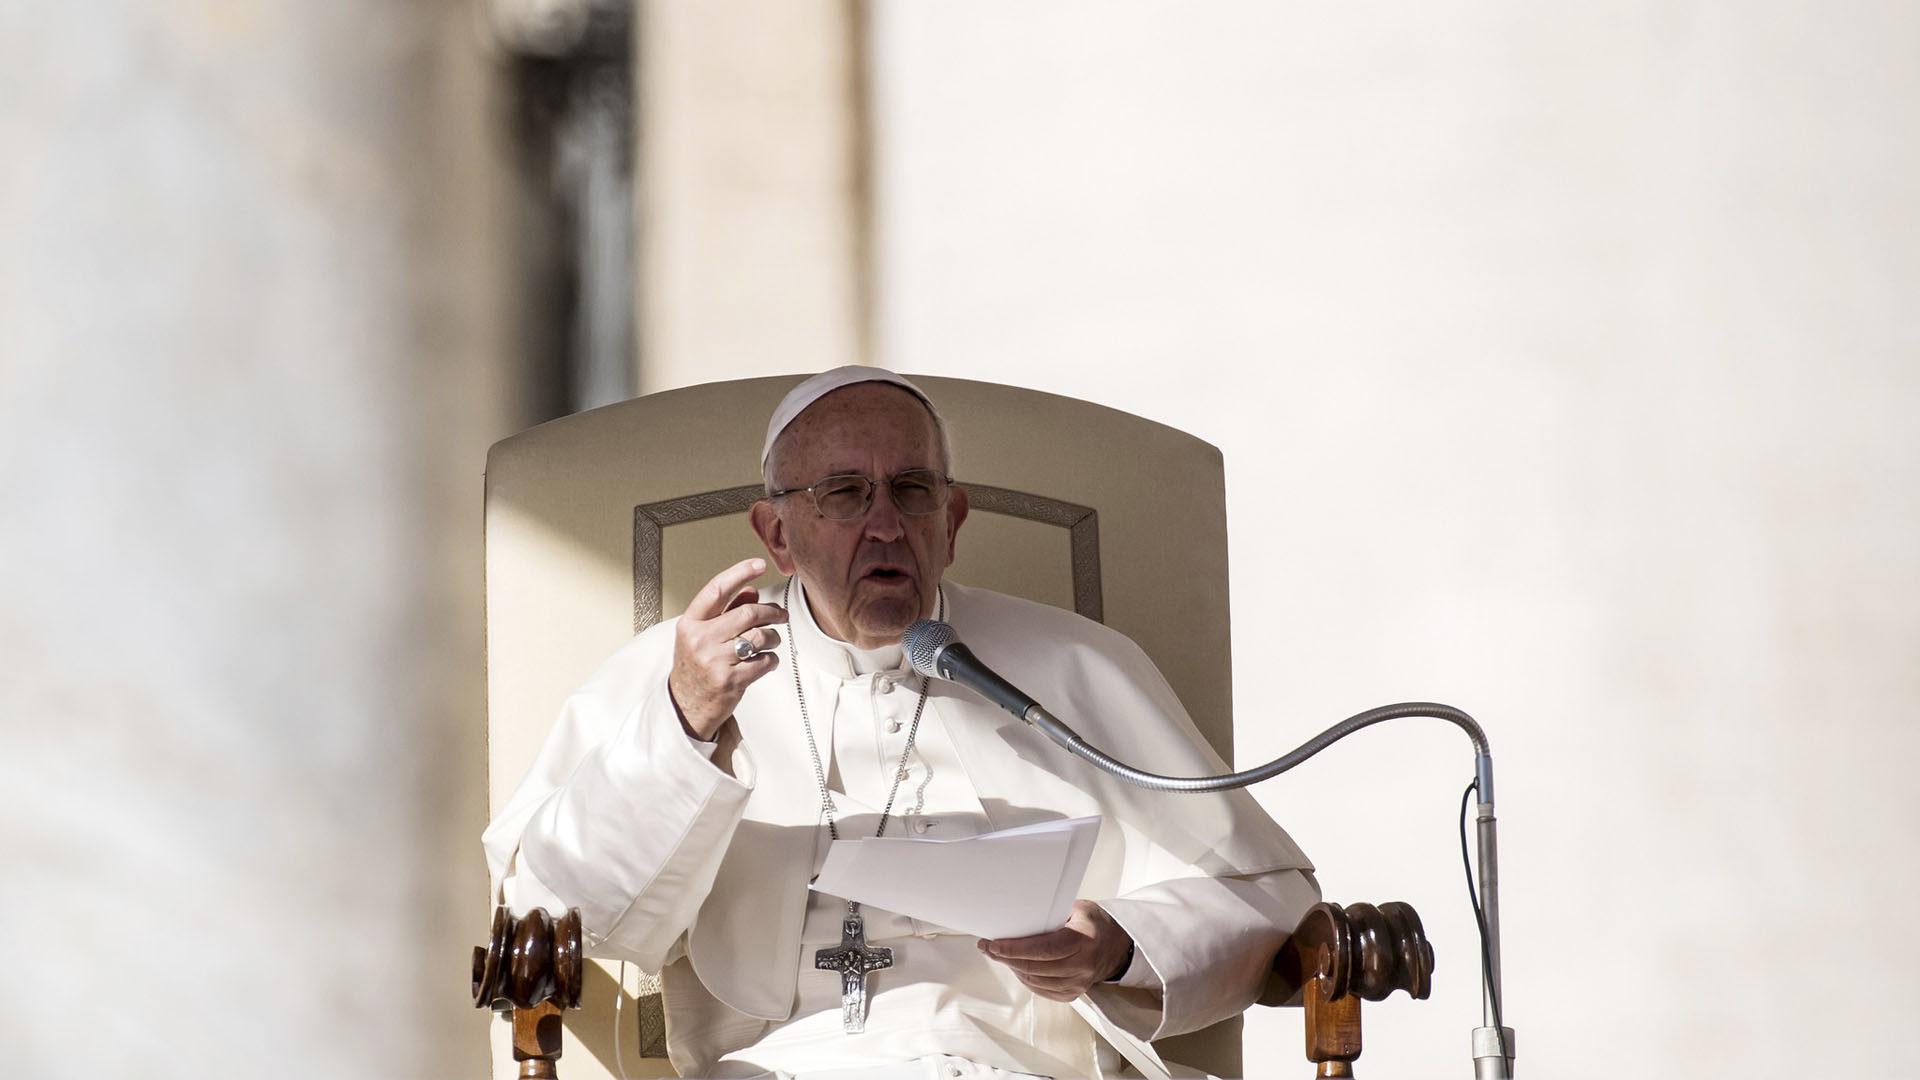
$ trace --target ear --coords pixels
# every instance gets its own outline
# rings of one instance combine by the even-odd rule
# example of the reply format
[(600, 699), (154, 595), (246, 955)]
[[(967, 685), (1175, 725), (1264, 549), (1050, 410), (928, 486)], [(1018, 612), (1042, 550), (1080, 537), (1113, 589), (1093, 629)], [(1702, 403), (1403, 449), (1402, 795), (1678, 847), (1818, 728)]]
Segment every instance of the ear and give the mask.
[(952, 566), (955, 550), (955, 539), (960, 528), (968, 514), (969, 506), (965, 488), (956, 484), (952, 486), (946, 511), (947, 515), (948, 548), (947, 567)]
[(789, 543), (785, 534), (784, 521), (769, 499), (759, 499), (752, 504), (749, 511), (749, 520), (752, 528), (762, 542), (775, 566), (784, 575), (793, 576), (796, 565), (792, 557)]

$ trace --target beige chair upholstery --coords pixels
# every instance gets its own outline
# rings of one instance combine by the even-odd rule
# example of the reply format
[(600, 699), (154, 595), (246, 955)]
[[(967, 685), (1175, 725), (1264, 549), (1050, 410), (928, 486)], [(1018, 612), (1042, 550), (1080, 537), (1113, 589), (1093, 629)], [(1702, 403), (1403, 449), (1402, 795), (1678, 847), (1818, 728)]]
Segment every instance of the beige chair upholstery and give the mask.
[[(765, 554), (746, 523), (745, 509), (761, 491), (758, 458), (767, 416), (800, 375), (703, 385), (651, 395), (541, 425), (494, 445), (488, 457), (485, 508), (489, 805), (496, 810), (517, 786), (566, 695), (632, 634), (679, 611), (712, 574), (742, 557)], [(1126, 632), (1154, 659), (1223, 758), (1233, 759), (1223, 465), (1218, 449), (1178, 430), (1091, 403), (1019, 388), (950, 378), (914, 376), (946, 417), (956, 452), (953, 474), (968, 490), (972, 511), (958, 538), (952, 578), (1072, 609)], [(617, 984), (610, 968), (591, 967), (584, 1009), (569, 1014), (561, 1075), (571, 1080), (615, 1076), (612, 1013)], [(1237, 1020), (1161, 1047), (1172, 1056), (1225, 1077), (1241, 1074)], [(649, 1004), (627, 997), (622, 1052), (630, 1076), (672, 1075), (664, 1059), (641, 1060), (632, 1016)], [(514, 1077), (502, 1023), (495, 1023), (495, 1076)], [(657, 1000), (643, 1021), (659, 1055)]]

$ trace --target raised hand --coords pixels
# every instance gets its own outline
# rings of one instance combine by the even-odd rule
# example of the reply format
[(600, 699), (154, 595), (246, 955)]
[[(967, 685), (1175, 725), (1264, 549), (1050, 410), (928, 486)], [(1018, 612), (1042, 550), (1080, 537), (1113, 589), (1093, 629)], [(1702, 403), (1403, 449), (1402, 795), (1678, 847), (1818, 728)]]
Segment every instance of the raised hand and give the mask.
[[(782, 639), (772, 625), (786, 622), (788, 612), (778, 605), (759, 603), (758, 591), (745, 585), (767, 569), (764, 559), (750, 557), (715, 575), (696, 595), (676, 625), (674, 656), (667, 686), (684, 728), (692, 737), (708, 742), (732, 715), (747, 686), (774, 669), (779, 663), (774, 649)], [(736, 653), (736, 638), (745, 640), (760, 653), (744, 660)]]
[(1073, 1001), (1094, 985), (1117, 975), (1133, 942), (1129, 934), (1097, 903), (1077, 899), (1065, 925), (1058, 930), (1022, 938), (981, 940), (978, 947), (985, 955), (1008, 966), (1020, 981), (1039, 996), (1058, 1002)]

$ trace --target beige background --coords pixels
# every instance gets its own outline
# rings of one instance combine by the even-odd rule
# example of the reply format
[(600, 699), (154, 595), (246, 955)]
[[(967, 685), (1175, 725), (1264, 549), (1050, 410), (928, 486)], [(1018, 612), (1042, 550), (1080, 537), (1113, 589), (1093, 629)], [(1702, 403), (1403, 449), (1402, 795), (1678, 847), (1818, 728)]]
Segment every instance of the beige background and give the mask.
[[(1920, 9), (1896, 4), (1708, 3), (1139, 6), (1114, 19), (1089, 2), (1014, 21), (967, 8), (882, 5), (876, 25), (878, 353), (890, 363), (1075, 392), (1188, 429), (1222, 446), (1228, 463), (1239, 754), (1263, 761), (1339, 716), (1391, 699), (1441, 699), (1475, 712), (1489, 728), (1499, 772), (1509, 1007), (1528, 1076), (1599, 1077), (1638, 1071), (1782, 1078), (1813, 1068), (1869, 1077), (1912, 1074), (1920, 939), (1897, 928), (1920, 881), (1920, 736), (1909, 715), (1920, 681), (1920, 322), (1920, 146), (1910, 135), (1920, 96)], [(1413, 900), (1441, 945), (1434, 1001), (1379, 1009), (1370, 1019), (1364, 1076), (1466, 1075), (1468, 1030), (1478, 1023), (1468, 915), (1451, 820), (1471, 767), (1467, 742), (1438, 723), (1362, 735), (1260, 794), (1319, 863), (1331, 896)], [(1247, 1036), (1295, 1053), (1297, 1019), (1266, 1017)]]
[[(1526, 1075), (1600, 1077), (1640, 1068), (1725, 1076), (1908, 1075), (1920, 945), (1900, 925), (1920, 873), (1919, 737), (1903, 713), (1918, 691), (1916, 329), (1916, 10), (1902, 3), (1266, 5), (809, 3), (793, 25), (739, 0), (687, 37), (690, 6), (656, 0), (640, 54), (675, 44), (643, 81), (644, 140), (640, 385), (649, 389), (861, 359), (1078, 395), (1192, 430), (1227, 453), (1240, 755), (1261, 760), (1352, 710), (1408, 696), (1452, 701), (1487, 723), (1500, 772), (1510, 1008)], [(72, 1077), (482, 1075), (483, 1020), (465, 1009), (465, 947), (482, 936), (478, 482), (485, 445), (521, 425), (505, 278), (514, 260), (487, 34), (469, 3), (285, 5), (207, 2), (0, 8), (0, 711), (4, 922), (15, 972), (0, 996), (15, 1071)], [(1363, 735), (1260, 794), (1317, 859), (1333, 896), (1415, 901), (1441, 949), (1435, 1000), (1372, 1009), (1364, 1076), (1464, 1075), (1477, 1002), (1452, 819), (1470, 758), (1450, 729), (1413, 722)], [(1299, 1076), (1296, 1016), (1266, 1013), (1250, 1023), (1250, 1074)], [(704, 54), (733, 61), (726, 123), (663, 123), (715, 101)], [(724, 149), (729, 186), (671, 156)], [(695, 211), (723, 195), (766, 216)]]

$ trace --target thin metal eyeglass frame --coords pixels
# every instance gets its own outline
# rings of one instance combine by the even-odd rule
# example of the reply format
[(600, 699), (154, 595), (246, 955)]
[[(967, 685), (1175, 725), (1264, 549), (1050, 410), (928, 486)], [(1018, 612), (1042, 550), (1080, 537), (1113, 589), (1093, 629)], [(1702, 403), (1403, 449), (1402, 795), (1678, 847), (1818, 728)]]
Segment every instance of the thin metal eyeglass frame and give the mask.
[[(784, 489), (768, 493), (767, 498), (776, 498), (802, 492), (807, 493), (820, 517), (833, 521), (849, 521), (859, 519), (871, 510), (875, 491), (883, 484), (887, 487), (896, 507), (900, 513), (910, 516), (925, 516), (939, 512), (950, 502), (954, 480), (951, 476), (945, 476), (931, 469), (908, 469), (879, 481), (861, 474), (836, 474), (824, 477), (811, 486)], [(866, 482), (867, 488), (860, 510), (843, 518), (826, 515), (814, 490), (831, 482), (856, 479)], [(924, 511), (910, 511), (901, 506), (898, 493), (893, 486), (901, 477), (919, 473), (939, 477), (944, 484), (942, 499), (933, 507)]]

